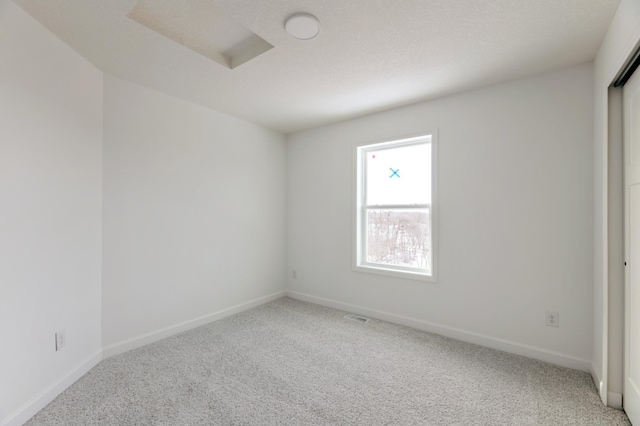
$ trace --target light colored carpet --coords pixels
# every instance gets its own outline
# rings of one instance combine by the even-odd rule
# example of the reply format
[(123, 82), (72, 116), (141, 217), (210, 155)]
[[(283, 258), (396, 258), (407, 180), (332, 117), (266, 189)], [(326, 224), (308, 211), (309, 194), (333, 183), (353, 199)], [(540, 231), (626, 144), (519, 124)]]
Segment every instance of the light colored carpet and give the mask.
[(344, 312), (286, 298), (262, 306), (103, 361), (30, 420), (28, 425), (399, 425), (629, 425), (624, 412), (604, 407), (588, 374), (376, 320), (363, 324), (344, 319)]

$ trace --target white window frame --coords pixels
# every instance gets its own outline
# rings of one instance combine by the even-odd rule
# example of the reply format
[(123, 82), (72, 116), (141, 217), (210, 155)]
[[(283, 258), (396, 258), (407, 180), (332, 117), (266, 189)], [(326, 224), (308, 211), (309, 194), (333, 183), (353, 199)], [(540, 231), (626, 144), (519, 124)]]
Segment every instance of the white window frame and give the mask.
[[(363, 272), (417, 280), (433, 282), (437, 282), (438, 234), (438, 217), (437, 208), (438, 202), (437, 165), (438, 154), (437, 131), (430, 131), (414, 135), (385, 140), (356, 143), (353, 150), (354, 160), (353, 209), (353, 270), (357, 272)], [(389, 148), (426, 142), (431, 144), (431, 205), (385, 205), (365, 206), (366, 190), (366, 152), (387, 147)], [(431, 221), (431, 272), (417, 268), (371, 263), (366, 261), (367, 234), (365, 229), (366, 223), (366, 214), (369, 209), (423, 209), (428, 207)]]

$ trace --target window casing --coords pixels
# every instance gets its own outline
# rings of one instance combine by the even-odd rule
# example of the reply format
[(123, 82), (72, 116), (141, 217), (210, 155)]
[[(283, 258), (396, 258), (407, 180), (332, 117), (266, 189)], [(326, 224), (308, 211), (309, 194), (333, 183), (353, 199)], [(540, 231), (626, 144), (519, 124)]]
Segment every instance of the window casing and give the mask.
[(436, 205), (437, 201), (436, 168), (437, 148), (435, 131), (424, 135), (388, 141), (356, 145), (354, 233), (354, 270), (428, 281), (436, 281), (437, 217)]

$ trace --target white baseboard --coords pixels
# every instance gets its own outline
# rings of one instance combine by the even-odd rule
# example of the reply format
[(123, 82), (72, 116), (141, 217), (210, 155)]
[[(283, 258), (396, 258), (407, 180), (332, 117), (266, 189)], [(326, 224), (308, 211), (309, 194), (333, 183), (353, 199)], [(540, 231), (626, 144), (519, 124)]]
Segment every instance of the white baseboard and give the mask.
[(601, 376), (592, 363), (589, 369), (590, 373), (597, 390), (603, 403), (603, 404), (607, 405), (607, 394), (604, 390), (604, 383), (601, 378)]
[(619, 409), (623, 409), (623, 395), (620, 393), (609, 391), (607, 393), (607, 405), (612, 408)]
[(285, 296), (285, 292), (281, 291), (221, 310), (217, 312), (210, 314), (172, 326), (164, 328), (110, 345), (103, 348), (103, 357), (107, 358), (154, 342), (173, 335), (195, 328), (240, 312), (253, 308)]
[(4, 419), (0, 420), (0, 426), (19, 426), (23, 424), (58, 396), (65, 390), (95, 366), (102, 360), (102, 351), (98, 351), (61, 377), (61, 378), (42, 391), (21, 407)]
[(573, 356), (490, 336), (463, 330), (391, 313), (368, 308), (299, 292), (289, 290), (285, 291), (289, 297), (341, 310), (364, 315), (377, 319), (410, 327), (491, 348), (551, 363), (557, 365), (587, 372), (591, 370), (591, 362)]

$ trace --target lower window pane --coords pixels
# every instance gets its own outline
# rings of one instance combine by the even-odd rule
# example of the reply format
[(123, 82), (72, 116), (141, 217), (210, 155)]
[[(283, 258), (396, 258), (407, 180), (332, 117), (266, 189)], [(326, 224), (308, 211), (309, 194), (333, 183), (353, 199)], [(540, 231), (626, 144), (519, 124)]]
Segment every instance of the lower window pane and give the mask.
[(413, 209), (409, 210), (393, 209), (369, 209), (367, 213), (367, 221), (366, 225), (367, 235), (367, 262), (372, 263), (425, 269), (428, 273), (431, 269), (431, 252), (430, 213), (428, 209)]

